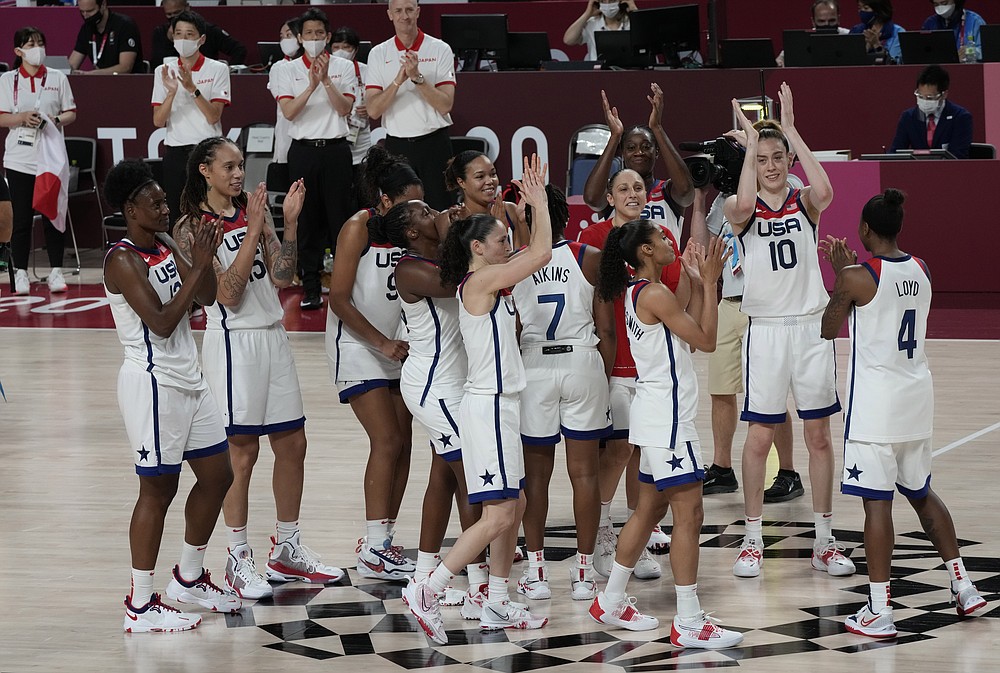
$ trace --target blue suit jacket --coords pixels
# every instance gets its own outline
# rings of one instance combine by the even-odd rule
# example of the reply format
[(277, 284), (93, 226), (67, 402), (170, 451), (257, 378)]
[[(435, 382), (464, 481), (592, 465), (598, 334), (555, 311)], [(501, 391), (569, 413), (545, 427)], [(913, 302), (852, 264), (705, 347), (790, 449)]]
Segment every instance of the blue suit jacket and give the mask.
[(891, 145), (888, 149), (890, 153), (900, 149), (948, 149), (956, 158), (963, 159), (968, 158), (969, 148), (972, 141), (973, 121), (971, 114), (963, 108), (947, 100), (936, 127), (931, 148), (927, 146), (926, 131), (926, 119), (915, 106), (903, 112), (899, 120), (895, 136)]

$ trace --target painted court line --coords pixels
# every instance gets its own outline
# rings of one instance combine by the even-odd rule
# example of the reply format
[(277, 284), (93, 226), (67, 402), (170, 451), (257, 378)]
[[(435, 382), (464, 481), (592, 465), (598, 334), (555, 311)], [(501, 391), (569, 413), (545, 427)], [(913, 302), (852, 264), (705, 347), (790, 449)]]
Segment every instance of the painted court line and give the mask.
[(1000, 428), (1000, 422), (994, 424), (969, 435), (943, 447), (937, 450), (933, 451), (932, 456), (937, 456), (978, 438), (983, 435), (987, 434)]

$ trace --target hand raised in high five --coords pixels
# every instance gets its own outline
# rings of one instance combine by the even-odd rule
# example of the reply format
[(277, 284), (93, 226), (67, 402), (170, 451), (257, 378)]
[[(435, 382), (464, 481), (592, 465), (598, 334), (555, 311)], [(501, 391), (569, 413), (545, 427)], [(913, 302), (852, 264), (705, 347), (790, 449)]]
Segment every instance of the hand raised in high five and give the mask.
[(779, 91), (779, 100), (781, 108), (781, 123), (784, 130), (788, 131), (794, 128), (794, 117), (792, 91), (788, 84), (782, 81)]
[(524, 200), (534, 209), (548, 209), (548, 199), (545, 187), (545, 178), (547, 171), (547, 164), (543, 164), (537, 154), (532, 154), (531, 158), (524, 157), (524, 163), (522, 179), (512, 181), (517, 185)]
[(649, 127), (652, 129), (662, 125), (663, 102), (663, 92), (660, 86), (654, 82), (649, 86), (653, 95), (647, 95), (647, 99), (650, 103), (652, 107), (649, 118)]
[(748, 147), (751, 143), (755, 144), (759, 138), (759, 133), (744, 113), (737, 99), (732, 98), (732, 106), (741, 130), (744, 132)]
[(601, 91), (602, 105), (606, 123), (611, 131), (612, 138), (619, 138), (623, 135), (624, 129), (623, 124), (620, 119), (617, 108), (611, 106), (604, 90)]

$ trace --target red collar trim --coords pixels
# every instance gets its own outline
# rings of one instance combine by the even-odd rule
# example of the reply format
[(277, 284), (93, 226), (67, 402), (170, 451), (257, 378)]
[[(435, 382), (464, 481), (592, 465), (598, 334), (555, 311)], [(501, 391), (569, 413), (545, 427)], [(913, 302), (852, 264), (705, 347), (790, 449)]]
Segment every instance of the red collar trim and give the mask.
[(199, 71), (202, 67), (205, 61), (205, 57), (200, 51), (198, 57), (195, 63), (191, 68), (192, 72)]
[(408, 48), (401, 42), (398, 36), (394, 37), (395, 45), (398, 51), (419, 51), (425, 36), (424, 32), (420, 29), (418, 29), (417, 36), (412, 45)]
[(46, 75), (46, 68), (44, 64), (40, 65), (36, 73), (33, 75), (26, 71), (23, 64), (19, 67), (19, 72), (21, 76), (32, 78), (44, 78)]

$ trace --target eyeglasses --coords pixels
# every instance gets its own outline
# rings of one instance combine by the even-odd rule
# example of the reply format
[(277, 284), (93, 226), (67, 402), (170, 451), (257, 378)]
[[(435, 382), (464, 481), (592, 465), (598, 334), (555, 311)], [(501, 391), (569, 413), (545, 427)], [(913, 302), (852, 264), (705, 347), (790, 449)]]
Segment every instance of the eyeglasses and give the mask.
[(922, 96), (919, 92), (915, 91), (914, 93), (915, 97), (919, 100), (930, 101), (939, 101), (943, 97), (944, 93), (938, 93), (937, 95), (928, 97), (926, 96)]

